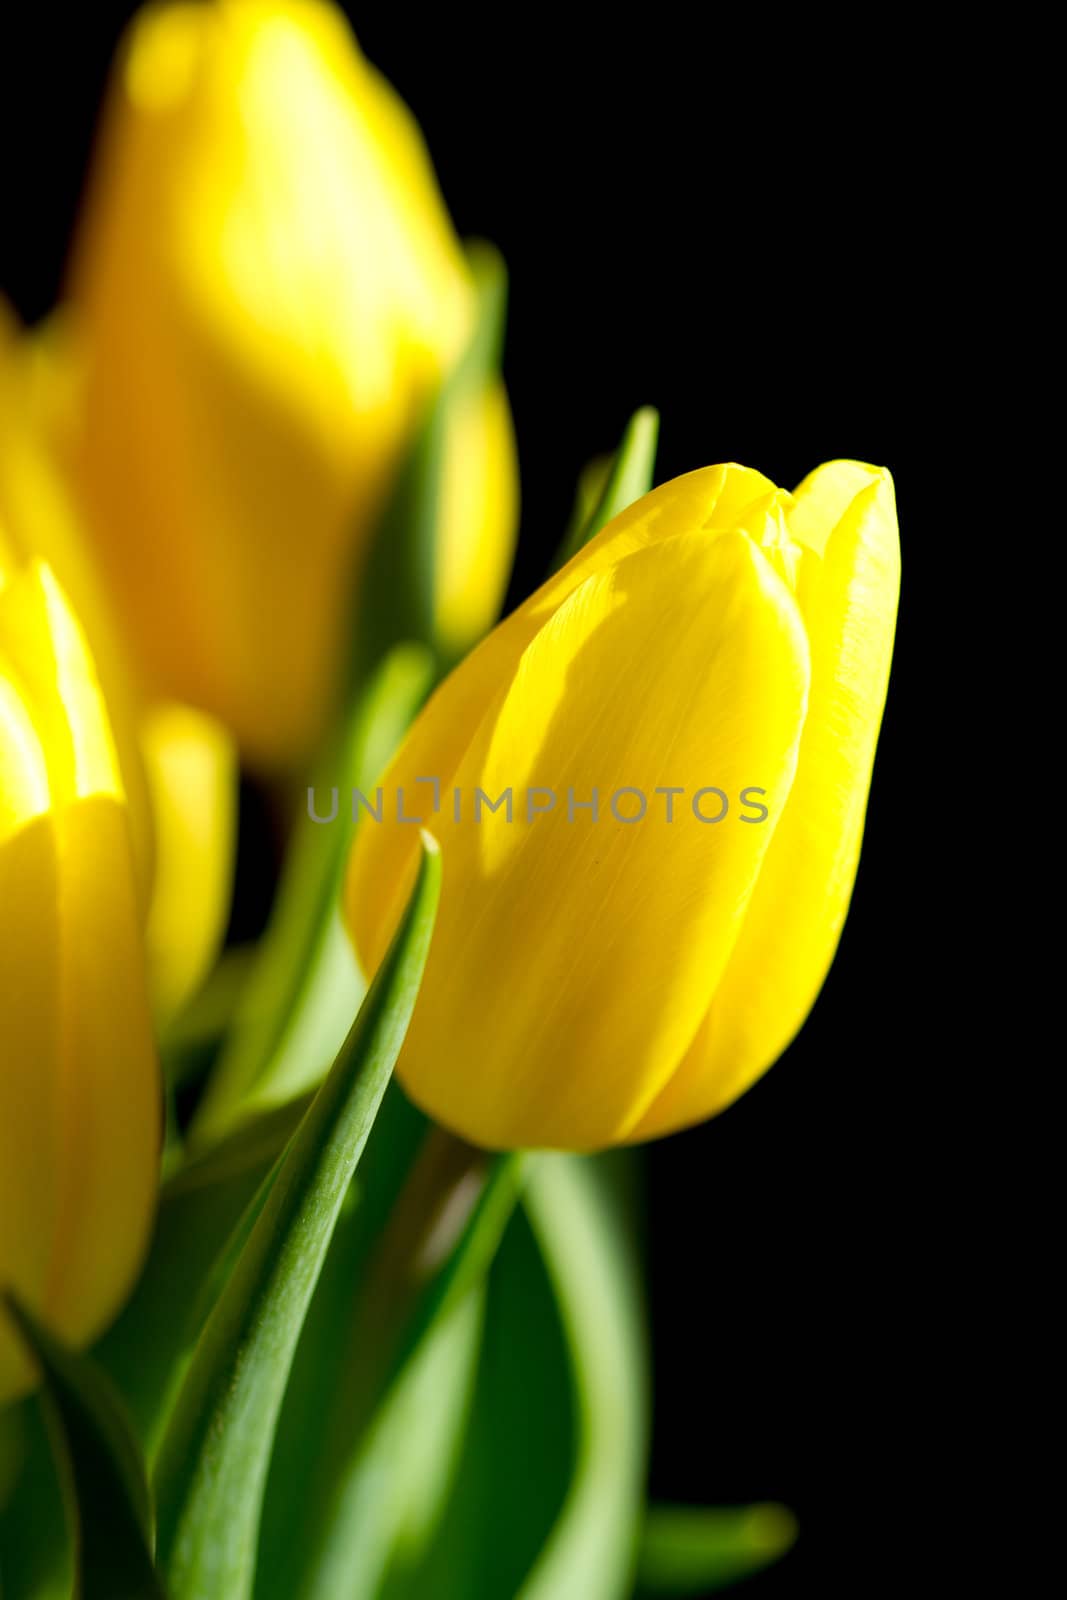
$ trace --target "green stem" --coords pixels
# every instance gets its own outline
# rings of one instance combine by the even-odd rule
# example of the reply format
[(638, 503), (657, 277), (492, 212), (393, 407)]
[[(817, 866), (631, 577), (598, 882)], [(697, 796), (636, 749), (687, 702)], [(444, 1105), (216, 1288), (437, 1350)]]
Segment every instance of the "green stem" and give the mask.
[(317, 1522), (307, 1541), (308, 1556), (299, 1591), (309, 1600), (327, 1600), (359, 1554), (351, 1548), (352, 1509), (361, 1494), (361, 1469), (388, 1414), (390, 1401), (431, 1334), (487, 1273), (522, 1190), (522, 1154), (489, 1155), (436, 1128), (426, 1139), (385, 1232), (358, 1299), (348, 1345), (360, 1353), (346, 1371), (319, 1462), (315, 1492), (309, 1498)]

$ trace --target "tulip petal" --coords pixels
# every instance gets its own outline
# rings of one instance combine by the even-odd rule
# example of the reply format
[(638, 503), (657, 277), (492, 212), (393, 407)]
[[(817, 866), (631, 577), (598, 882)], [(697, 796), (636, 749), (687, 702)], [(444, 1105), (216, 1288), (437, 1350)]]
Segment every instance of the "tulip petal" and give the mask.
[[(482, 718), (511, 677), (523, 653), (545, 623), (588, 577), (609, 570), (617, 561), (666, 539), (701, 528), (711, 535), (728, 529), (778, 492), (772, 482), (753, 470), (731, 464), (697, 470), (668, 482), (625, 509), (504, 621), (458, 666), (432, 696), (381, 782), (391, 805), (402, 790), (410, 812), (417, 812), (418, 779), (432, 775), (447, 790)], [(401, 826), (387, 829), (363, 829), (357, 839), (348, 878), (346, 902), (355, 945), (366, 974), (374, 972), (388, 941), (386, 929), (395, 925), (404, 885), (410, 890), (419, 851), (414, 828)], [(653, 658), (663, 650), (661, 639), (652, 649)]]
[[(773, 828), (699, 822), (689, 808), (694, 790), (713, 784), (735, 799), (748, 783), (765, 787), (772, 818), (780, 813), (789, 792), (808, 687), (807, 641), (791, 594), (747, 535), (696, 532), (642, 550), (582, 583), (533, 639), (454, 775), (469, 812), (461, 825), (451, 823), (451, 796), (435, 826), (442, 845), (445, 883), (438, 935), (398, 1071), (417, 1104), (469, 1138), (495, 1148), (524, 1143), (589, 1149), (618, 1140), (658, 1090), (697, 1029), (734, 940)], [(519, 810), (510, 823), (504, 810), (470, 821), (477, 786), (494, 799), (511, 787)], [(617, 820), (609, 801), (622, 788), (642, 791), (649, 809), (637, 824)], [(554, 789), (557, 808), (528, 822), (522, 812), (527, 789)], [(597, 787), (603, 814), (568, 817), (567, 790), (586, 802)], [(656, 786), (674, 784), (688, 791), (672, 823)], [(632, 793), (619, 801), (623, 816), (638, 808)]]
[(781, 1054), (803, 1022), (825, 979), (844, 923), (857, 866), (876, 744), (887, 688), (899, 585), (899, 546), (892, 480), (886, 471), (850, 462), (834, 462), (818, 469), (800, 487), (788, 516), (791, 535), (823, 559), (804, 562), (798, 597), (811, 645), (811, 697), (792, 794), (773, 840), (737, 944), (700, 1033), (680, 1069), (633, 1131), (634, 1138), (649, 1138), (704, 1119), (733, 1101)]
[(0, 843), (29, 817), (46, 812), (49, 800), (48, 770), (36, 728), (19, 692), (9, 677), (0, 674)]
[(780, 494), (772, 481), (753, 469), (730, 463), (699, 469), (673, 479), (633, 503), (609, 522), (600, 534), (578, 552), (574, 558), (535, 593), (517, 615), (527, 614), (533, 620), (542, 621), (587, 577), (656, 542), (701, 528), (713, 534), (742, 527), (753, 508)]
[[(0, 534), (0, 569), (8, 565), (8, 578), (36, 561), (55, 574), (86, 641), (103, 693), (131, 824), (141, 902), (148, 905), (153, 870), (153, 832), (137, 735), (138, 687), (85, 539), (85, 529), (73, 505), (62, 457), (78, 374), (71, 358), (69, 330), (61, 312), (26, 336), (6, 314), (0, 301), (0, 507), (7, 520), (10, 551), (6, 559)], [(38, 621), (47, 633), (47, 617)]]
[[(3, 1004), (4, 1060), (0, 1080), (0, 1277), (28, 1302), (40, 1307), (47, 1277), (51, 1242), (56, 1232), (58, 1205), (55, 1177), (60, 1167), (61, 1147), (53, 1109), (56, 1086), (55, 1064), (59, 1047), (60, 985), (56, 956), (58, 880), (55, 832), (45, 813), (0, 840), (0, 905), (3, 909), (3, 927), (0, 933), (0, 998)], [(0, 1404), (29, 1383), (32, 1372), (22, 1343), (0, 1310)], [(8, 779), (0, 758), (0, 782), (6, 791)], [(0, 719), (0, 750), (3, 745), (3, 723)]]
[[(5, 1059), (0, 1081), (0, 1262), (5, 1279), (59, 1336), (80, 1343), (100, 1328), (128, 1287), (146, 1242), (158, 1176), (160, 1097), (143, 974), (143, 951), (128, 819), (99, 687), (79, 629), (47, 570), (37, 566), (17, 574), (0, 595), (0, 681), (14, 689), (36, 736), (34, 783), (47, 782), (47, 794), (34, 795), (21, 824), (0, 834), (0, 994), (3, 998)], [(28, 1377), (24, 1356), (0, 1318), (0, 1399), (18, 1389)], [(8, 793), (12, 747), (0, 730), (0, 764)]]
[(143, 966), (143, 944), (129, 856), (128, 826), (123, 808), (111, 800), (94, 798), (70, 810), (61, 839), (71, 871), (60, 902), (65, 1015), (77, 1018), (77, 1039), (67, 1044), (61, 1074), (67, 1159), (63, 1168), (64, 1196), (44, 1310), (54, 1328), (76, 1343), (97, 1332), (127, 1292), (147, 1242), (158, 1182), (162, 1126), (160, 1087)]
[(134, 1594), (141, 1600), (166, 1600), (151, 1559), (152, 1519), (144, 1462), (119, 1394), (89, 1360), (74, 1354), (37, 1322), (16, 1297), (6, 1295), (8, 1315), (41, 1370), (54, 1463), (64, 1484), (68, 1529), (74, 1554), (73, 1593), (83, 1600)]

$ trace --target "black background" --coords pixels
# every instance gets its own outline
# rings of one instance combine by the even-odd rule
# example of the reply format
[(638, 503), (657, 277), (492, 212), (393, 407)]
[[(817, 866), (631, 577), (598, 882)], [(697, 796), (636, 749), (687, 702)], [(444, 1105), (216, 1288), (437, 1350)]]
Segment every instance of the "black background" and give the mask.
[[(582, 462), (613, 446), (630, 411), (648, 401), (662, 412), (659, 479), (714, 461), (740, 459), (790, 486), (823, 459), (848, 455), (890, 466), (897, 482), (906, 566), (898, 649), (855, 900), (836, 964), (804, 1033), (770, 1074), (721, 1119), (649, 1150), (649, 1253), (657, 1390), (652, 1489), (658, 1497), (716, 1504), (778, 1497), (798, 1510), (803, 1537), (782, 1567), (747, 1586), (752, 1596), (852, 1596), (906, 1591), (931, 1466), (916, 1396), (925, 1390), (922, 1147), (914, 1091), (937, 1066), (916, 1052), (910, 999), (920, 956), (900, 930), (911, 922), (915, 886), (902, 847), (918, 776), (909, 730), (915, 706), (913, 638), (939, 536), (930, 507), (933, 447), (949, 444), (961, 370), (952, 236), (965, 219), (957, 130), (940, 124), (929, 41), (801, 25), (707, 8), (593, 20), (592, 13), (430, 11), (371, 5), (354, 14), (362, 44), (419, 115), (459, 231), (494, 238), (511, 266), (511, 313), (506, 365), (521, 451), (525, 519), (512, 600), (535, 585), (560, 536)], [(5, 168), (0, 286), (31, 320), (55, 297), (109, 53), (129, 6), (102, 4), (78, 20), (41, 10), (25, 39), (9, 40), (2, 67)]]

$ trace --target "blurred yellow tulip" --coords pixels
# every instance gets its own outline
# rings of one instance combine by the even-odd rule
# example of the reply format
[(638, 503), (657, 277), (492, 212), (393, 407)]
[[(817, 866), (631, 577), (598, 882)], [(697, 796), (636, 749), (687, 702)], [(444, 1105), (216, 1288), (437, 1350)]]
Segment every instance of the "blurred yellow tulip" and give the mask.
[(140, 723), (140, 747), (152, 802), (155, 845), (155, 866), (146, 932), (150, 985), (156, 1015), (162, 1023), (176, 1016), (196, 991), (219, 953), (226, 927), (230, 905), (237, 820), (237, 769), (232, 743), (218, 721), (187, 706), (157, 702), (144, 710)]
[[(221, 0), (150, 5), (136, 17), (117, 63), (72, 261), (68, 292), (85, 366), (84, 426), (74, 456), (108, 583), (149, 677), (162, 693), (214, 712), (234, 731), (247, 758), (262, 768), (297, 763), (316, 747), (339, 691), (357, 578), (392, 477), (432, 394), (471, 336), (475, 307), (474, 281), (448, 220), (419, 131), (403, 104), (360, 55), (341, 12), (317, 0)], [(458, 460), (447, 495), (466, 512), (445, 534), (439, 610), (449, 640), (464, 649), (492, 623), (503, 593), (515, 531), (515, 452), (503, 392), (495, 390), (451, 431)]]
[[(147, 1242), (158, 1179), (162, 1107), (151, 1025), (130, 830), (119, 766), (96, 671), (71, 609), (48, 568), (36, 561), (20, 564), (12, 543), (0, 525), (0, 1056), (0, 1286), (12, 1290), (57, 1333), (77, 1345), (90, 1340), (114, 1313), (132, 1281)], [(33, 1373), (5, 1312), (0, 1311), (0, 1403), (28, 1386)]]
[(431, 956), (397, 1072), (416, 1102), (446, 1125), (486, 1147), (550, 1146), (589, 1149), (657, 1136), (706, 1118), (737, 1098), (779, 1055), (806, 1018), (833, 957), (851, 894), (890, 663), (899, 581), (899, 548), (892, 480), (885, 470), (839, 461), (815, 470), (791, 496), (751, 469), (713, 466), (669, 482), (622, 513), (467, 658), (430, 700), (365, 811), (350, 864), (345, 910), (364, 969), (376, 968), (413, 881), (419, 816), (441, 840), (444, 885)]
[(230, 738), (213, 718), (187, 707), (146, 701), (96, 566), (62, 465), (78, 392), (64, 327), (48, 324), (30, 336), (22, 333), (0, 301), (0, 515), (22, 560), (39, 559), (55, 573), (85, 634), (107, 706), (133, 838), (140, 901), (146, 913), (150, 986), (155, 1014), (161, 1025), (172, 1019), (197, 988), (217, 954), (227, 921), (236, 829), (236, 758)]

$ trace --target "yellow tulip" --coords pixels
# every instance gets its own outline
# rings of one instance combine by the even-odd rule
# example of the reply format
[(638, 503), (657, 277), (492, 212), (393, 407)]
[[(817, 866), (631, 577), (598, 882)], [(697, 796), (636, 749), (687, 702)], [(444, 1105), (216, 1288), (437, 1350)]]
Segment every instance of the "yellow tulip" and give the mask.
[[(106, 105), (98, 155), (73, 252), (68, 295), (85, 364), (84, 428), (75, 456), (107, 578), (142, 662), (161, 692), (213, 712), (232, 729), (251, 762), (266, 767), (298, 761), (316, 746), (337, 696), (356, 582), (393, 475), (434, 390), (459, 357), (472, 331), (476, 297), (470, 271), (449, 223), (420, 134), (404, 105), (360, 55), (340, 11), (316, 0), (220, 0), (214, 4), (159, 3), (139, 13), (121, 52)], [(441, 568), (442, 625), (466, 647), (493, 622), (504, 589), (515, 528), (514, 449), (501, 391), (454, 428), (466, 482), (450, 498), (465, 497), (470, 543), (454, 518)]]
[(217, 721), (188, 707), (149, 701), (135, 671), (87, 541), (63, 466), (64, 444), (74, 426), (78, 396), (66, 328), (49, 324), (27, 337), (0, 300), (0, 514), (23, 561), (38, 559), (54, 572), (78, 619), (103, 688), (132, 830), (140, 900), (145, 912), (153, 1011), (161, 1025), (173, 1018), (195, 991), (217, 955), (226, 926), (236, 831), (236, 760), (231, 741)]
[(734, 1100), (777, 1058), (801, 1025), (830, 967), (851, 894), (890, 662), (900, 575), (893, 483), (885, 470), (837, 461), (814, 471), (792, 496), (744, 467), (711, 467), (674, 480), (632, 505), (482, 643), (429, 701), (376, 793), (351, 798), (362, 817), (346, 884), (346, 914), (363, 967), (374, 970), (401, 911), (415, 868), (419, 816), (436, 834), (443, 850), (443, 889), (432, 951), (397, 1071), (414, 1100), (444, 1124), (486, 1147), (550, 1146), (589, 1149), (657, 1136), (706, 1118)]
[[(129, 818), (115, 749), (97, 677), (84, 637), (51, 572), (39, 562), (19, 564), (11, 541), (0, 526), (0, 1057), (0, 1285), (13, 1291), (60, 1336), (80, 1345), (100, 1331), (127, 1292), (146, 1246), (158, 1178), (162, 1106), (149, 1010)], [(0, 1310), (0, 1403), (27, 1387), (33, 1374), (6, 1314)]]

